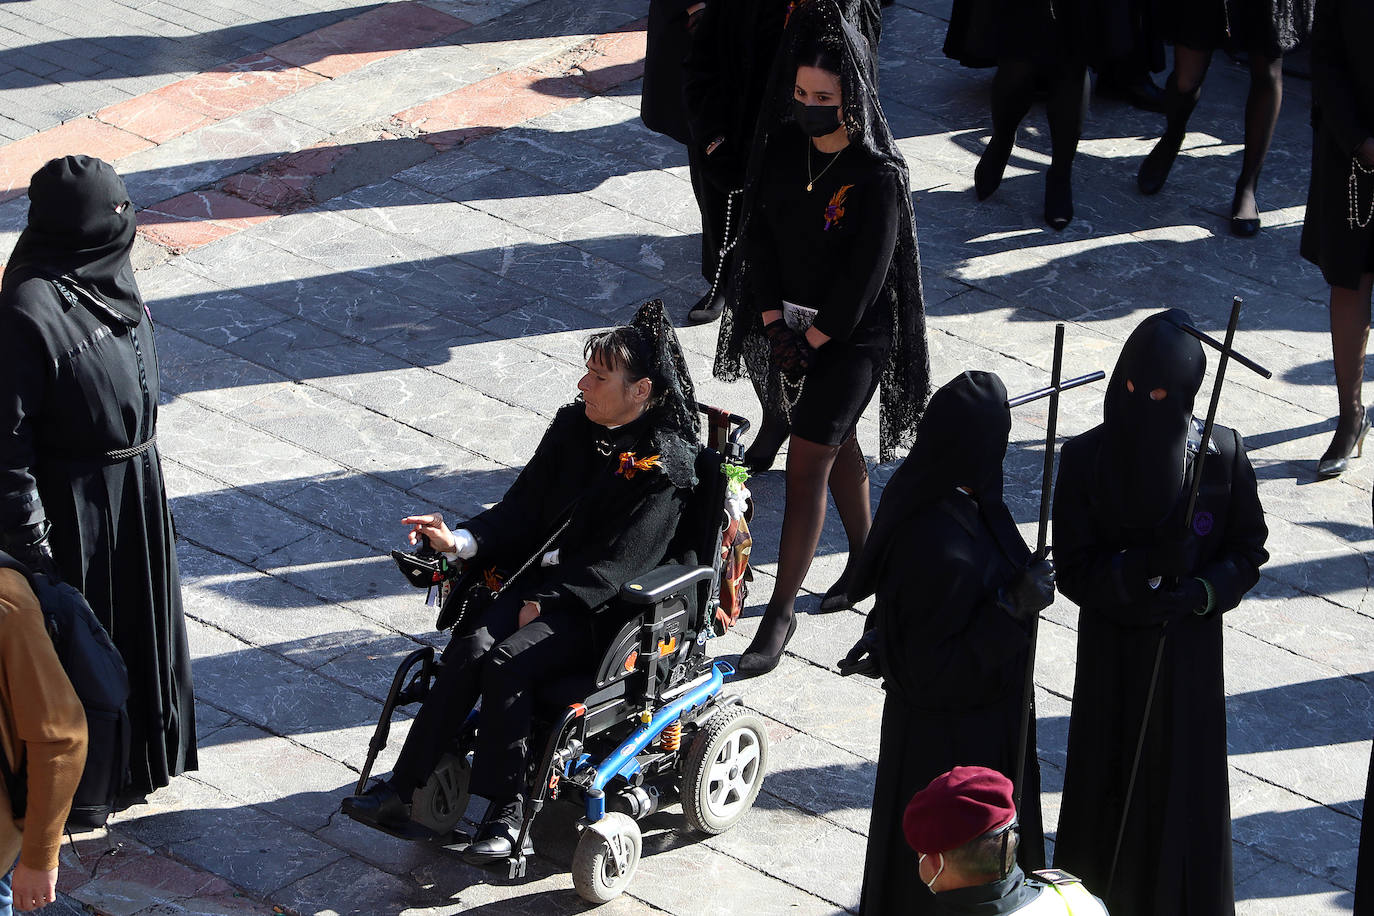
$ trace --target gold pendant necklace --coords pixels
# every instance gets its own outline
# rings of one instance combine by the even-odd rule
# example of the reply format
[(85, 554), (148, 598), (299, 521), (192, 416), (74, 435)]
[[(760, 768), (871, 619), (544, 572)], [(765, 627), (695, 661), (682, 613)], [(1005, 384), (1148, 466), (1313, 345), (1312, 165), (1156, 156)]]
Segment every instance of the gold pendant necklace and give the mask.
[(811, 152), (813, 144), (809, 138), (805, 141), (807, 146), (807, 155), (808, 181), (806, 188), (807, 192), (811, 192), (816, 181), (823, 177), (825, 173), (835, 163), (846, 147), (842, 147), (817, 175), (812, 176)]

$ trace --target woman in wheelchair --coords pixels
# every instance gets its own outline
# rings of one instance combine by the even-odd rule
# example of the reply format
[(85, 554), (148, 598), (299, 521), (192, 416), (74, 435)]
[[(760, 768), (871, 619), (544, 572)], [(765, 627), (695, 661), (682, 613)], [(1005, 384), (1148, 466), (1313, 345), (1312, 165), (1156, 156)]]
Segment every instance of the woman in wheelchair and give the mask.
[(435, 680), (412, 725), (390, 778), (343, 802), (345, 814), (390, 828), (407, 822), (412, 792), (424, 784), (481, 697), (481, 705), (470, 790), (491, 801), (485, 821), (463, 857), (476, 865), (505, 860), (511, 854), (520, 825), (534, 693), (539, 685), (593, 668), (599, 655), (598, 633), (609, 638), (624, 621), (606, 619), (621, 584), (656, 567), (668, 557), (669, 542), (691, 494), (699, 428), (692, 385), (676, 335), (658, 300), (644, 304), (629, 325), (594, 335), (584, 346), (587, 371), (579, 383), (580, 398), (557, 412), (532, 457), (500, 502), (451, 531), (438, 513), (405, 517), (412, 545), (425, 537), (435, 550), (481, 566), (510, 571), (492, 604), (456, 627)]

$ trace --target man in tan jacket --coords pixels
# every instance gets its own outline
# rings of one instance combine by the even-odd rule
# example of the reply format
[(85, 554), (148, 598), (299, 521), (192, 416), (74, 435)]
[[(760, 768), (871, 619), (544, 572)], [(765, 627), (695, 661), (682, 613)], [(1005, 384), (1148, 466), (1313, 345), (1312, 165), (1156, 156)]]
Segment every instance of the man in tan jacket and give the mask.
[[(84, 711), (53, 649), (36, 596), (22, 574), (12, 569), (0, 568), (0, 750), (13, 773), (26, 769), (27, 801), (25, 818), (15, 820), (6, 786), (0, 785), (0, 873), (18, 858), (12, 874), (13, 908), (23, 912), (37, 910), (55, 900), (58, 859), (62, 830), (85, 764), (87, 733)], [(8, 916), (7, 888), (0, 886), (0, 916)]]

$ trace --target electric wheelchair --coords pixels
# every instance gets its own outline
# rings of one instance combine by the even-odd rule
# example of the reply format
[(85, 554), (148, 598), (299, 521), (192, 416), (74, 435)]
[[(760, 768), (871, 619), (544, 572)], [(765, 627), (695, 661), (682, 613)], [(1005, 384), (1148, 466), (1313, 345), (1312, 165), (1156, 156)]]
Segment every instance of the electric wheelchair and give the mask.
[[(586, 806), (572, 865), (577, 892), (591, 903), (608, 902), (629, 886), (643, 849), (638, 821), (656, 812), (662, 799), (679, 796), (687, 825), (702, 834), (719, 834), (736, 824), (753, 805), (767, 770), (769, 746), (765, 721), (722, 688), (733, 666), (707, 658), (706, 643), (714, 634), (728, 481), (724, 467), (742, 467), (741, 437), (750, 425), (746, 419), (698, 403), (708, 420), (708, 440), (695, 459), (698, 483), (674, 538), (681, 565), (664, 565), (623, 586), (612, 611), (627, 620), (606, 647), (594, 672), (546, 683), (537, 692), (532, 751), (524, 788), (523, 822), (507, 862), (510, 879), (525, 876), (525, 841), (532, 823), (548, 800), (573, 800)], [(471, 714), (427, 782), (413, 796), (411, 821), (399, 830), (364, 822), (401, 838), (430, 841), (458, 851), (468, 838), (456, 829), (468, 806), (473, 739), (480, 726), (480, 707)], [(428, 645), (407, 655), (395, 673), (355, 792), (363, 794), (378, 753), (385, 748), (395, 708), (424, 700), (441, 663)]]

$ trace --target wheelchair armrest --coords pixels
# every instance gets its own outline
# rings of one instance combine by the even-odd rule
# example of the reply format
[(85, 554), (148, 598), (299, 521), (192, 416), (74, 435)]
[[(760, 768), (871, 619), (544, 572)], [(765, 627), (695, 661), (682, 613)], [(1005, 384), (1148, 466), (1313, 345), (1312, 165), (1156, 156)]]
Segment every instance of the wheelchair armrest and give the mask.
[(659, 567), (621, 587), (620, 598), (628, 604), (645, 606), (652, 605), (669, 596), (683, 592), (701, 582), (709, 580), (715, 573), (710, 566), (691, 566), (671, 565)]

